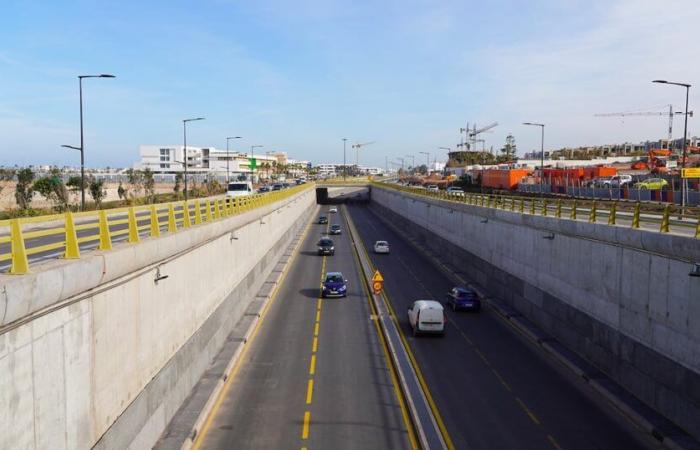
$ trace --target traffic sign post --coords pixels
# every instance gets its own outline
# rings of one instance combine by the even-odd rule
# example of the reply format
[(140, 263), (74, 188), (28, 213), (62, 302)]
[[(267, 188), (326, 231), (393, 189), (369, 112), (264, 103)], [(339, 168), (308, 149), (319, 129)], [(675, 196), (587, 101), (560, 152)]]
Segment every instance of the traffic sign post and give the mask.
[(372, 287), (375, 295), (380, 295), (383, 289), (383, 282), (384, 280), (381, 274), (378, 270), (375, 270), (375, 272), (372, 278)]

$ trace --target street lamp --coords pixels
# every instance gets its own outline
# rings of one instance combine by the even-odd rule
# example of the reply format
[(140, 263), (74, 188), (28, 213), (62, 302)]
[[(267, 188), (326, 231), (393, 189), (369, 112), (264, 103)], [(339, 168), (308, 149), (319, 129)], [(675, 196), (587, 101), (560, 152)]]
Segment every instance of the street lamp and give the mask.
[(183, 144), (184, 160), (184, 185), (185, 201), (189, 200), (188, 199), (188, 181), (187, 170), (188, 166), (187, 151), (186, 126), (188, 122), (203, 120), (206, 118), (200, 117), (196, 118), (186, 119), (183, 120)]
[(411, 158), (412, 164), (411, 162), (411, 166), (414, 170), (415, 172), (415, 156), (411, 154), (407, 155), (406, 154), (406, 158)]
[(346, 181), (346, 144), (347, 138), (342, 138), (343, 144), (343, 181)]
[(541, 127), (541, 156), (540, 179), (540, 195), (543, 196), (544, 194), (543, 189), (543, 185), (544, 171), (543, 173), (544, 165), (544, 152), (543, 148), (544, 136), (544, 132), (545, 124), (528, 122), (524, 122), (523, 125), (532, 126), (537, 126)]
[(81, 167), (81, 210), (85, 210), (85, 189), (84, 150), (83, 114), (82, 80), (85, 78), (115, 78), (115, 76), (110, 74), (101, 74), (97, 75), (79, 75), (79, 90), (80, 112), (80, 147), (62, 145), (62, 147), (78, 150), (80, 151)]
[(667, 84), (685, 87), (686, 91), (685, 118), (684, 123), (683, 146), (683, 154), (681, 164), (681, 214), (684, 213), (686, 202), (686, 183), (683, 177), (683, 169), (685, 169), (687, 154), (687, 129), (688, 111), (689, 89), (691, 85), (686, 83), (672, 82), (664, 80), (652, 80), (653, 83)]
[(226, 162), (227, 174), (226, 181), (227, 179), (227, 187), (229, 182), (230, 184), (229, 169), (229, 158), (230, 160), (229, 153), (229, 141), (232, 139), (240, 139), (243, 137), (237, 136), (233, 137), (226, 137), (226, 152), (227, 158)]
[(261, 148), (264, 146), (262, 145), (251, 145), (251, 157), (249, 163), (249, 167), (251, 171), (251, 183), (255, 182), (254, 181), (253, 165), (254, 155), (254, 148)]
[(426, 174), (429, 174), (430, 172), (429, 167), (430, 153), (428, 152), (420, 152), (418, 153), (426, 155)]

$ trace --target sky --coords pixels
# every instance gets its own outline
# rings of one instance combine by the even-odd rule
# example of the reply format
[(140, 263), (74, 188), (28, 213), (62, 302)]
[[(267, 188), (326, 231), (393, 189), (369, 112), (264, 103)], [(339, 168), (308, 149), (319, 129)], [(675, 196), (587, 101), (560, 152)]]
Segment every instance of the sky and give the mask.
[[(348, 139), (347, 160), (356, 159), (349, 144), (375, 141), (360, 151), (359, 164), (379, 166), (413, 154), (418, 165), (428, 152), (439, 160), (447, 159), (443, 147), (456, 148), (462, 126), (500, 123), (483, 136), (486, 148), (501, 149), (509, 132), (515, 136), (519, 154), (540, 148), (540, 130), (522, 125), (525, 121), (545, 123), (545, 149), (660, 139), (667, 134), (667, 116), (593, 117), (597, 113), (632, 111), (662, 111), (672, 103), (678, 110), (684, 108), (685, 88), (650, 83), (654, 78), (690, 83), (690, 110), (700, 103), (700, 42), (696, 32), (700, 17), (699, 0), (508, 0), (478, 1), (397, 0), (385, 1), (349, 0), (238, 0), (120, 0), (4, 0), (0, 22), (0, 165), (54, 164), (77, 165), (78, 152), (61, 148), (62, 144), (79, 145), (78, 74), (114, 73), (115, 79), (85, 79), (83, 88), (86, 165), (93, 166), (130, 167), (138, 158), (139, 144), (182, 144), (182, 119), (201, 116), (207, 119), (188, 125), (188, 145), (225, 148), (226, 136), (243, 136), (232, 143), (235, 150), (246, 151), (252, 145), (263, 145), (263, 151), (286, 151), (293, 158), (319, 163), (343, 161), (343, 137)], [(689, 118), (689, 135), (700, 134), (697, 117)], [(681, 116), (674, 123), (674, 137), (683, 136)]]

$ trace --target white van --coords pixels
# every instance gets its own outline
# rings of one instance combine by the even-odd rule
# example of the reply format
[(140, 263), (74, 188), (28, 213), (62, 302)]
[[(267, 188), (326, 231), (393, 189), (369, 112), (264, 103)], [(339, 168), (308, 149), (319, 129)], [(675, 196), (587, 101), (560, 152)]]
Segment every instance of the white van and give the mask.
[(248, 181), (240, 181), (238, 182), (230, 182), (228, 185), (226, 195), (228, 197), (234, 197), (247, 196), (252, 194), (253, 190), (252, 183)]
[(421, 333), (434, 333), (444, 335), (445, 331), (446, 316), (442, 305), (438, 302), (434, 300), (416, 300), (411, 307), (408, 308), (408, 315), (409, 323), (413, 331), (414, 337)]

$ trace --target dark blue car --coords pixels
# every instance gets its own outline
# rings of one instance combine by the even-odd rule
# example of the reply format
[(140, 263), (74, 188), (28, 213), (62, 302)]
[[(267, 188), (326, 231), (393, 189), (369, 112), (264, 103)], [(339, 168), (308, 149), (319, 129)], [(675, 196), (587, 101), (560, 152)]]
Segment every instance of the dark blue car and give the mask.
[(347, 294), (347, 281), (340, 272), (328, 272), (323, 282), (322, 289), (322, 297), (345, 297)]
[(446, 306), (450, 306), (453, 311), (462, 310), (470, 310), (478, 312), (481, 307), (481, 303), (475, 291), (471, 288), (455, 287), (446, 295)]

